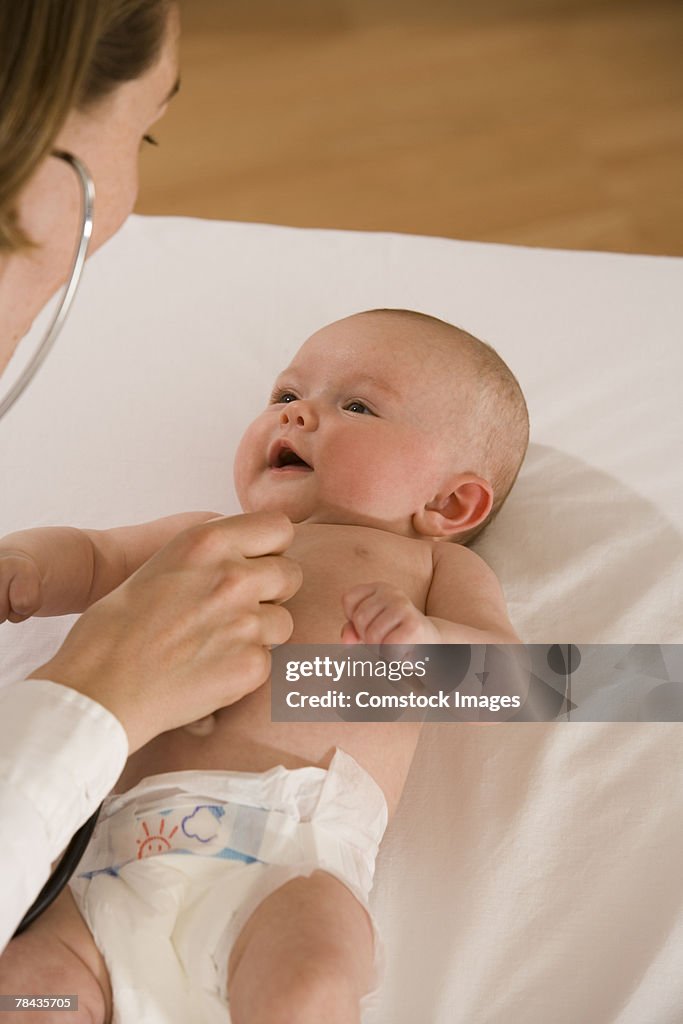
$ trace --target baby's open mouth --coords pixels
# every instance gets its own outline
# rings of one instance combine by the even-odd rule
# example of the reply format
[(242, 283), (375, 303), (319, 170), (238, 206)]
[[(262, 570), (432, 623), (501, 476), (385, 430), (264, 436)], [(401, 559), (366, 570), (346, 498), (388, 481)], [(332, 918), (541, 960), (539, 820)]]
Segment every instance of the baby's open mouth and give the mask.
[(278, 470), (285, 469), (296, 469), (308, 471), (312, 471), (313, 467), (304, 460), (287, 441), (279, 441), (271, 450), (269, 461), (270, 468)]

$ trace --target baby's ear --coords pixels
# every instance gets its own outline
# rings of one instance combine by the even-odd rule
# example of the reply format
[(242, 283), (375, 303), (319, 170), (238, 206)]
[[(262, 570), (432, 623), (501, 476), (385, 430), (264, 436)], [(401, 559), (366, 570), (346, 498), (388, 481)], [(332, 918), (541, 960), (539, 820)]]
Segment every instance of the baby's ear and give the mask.
[(490, 513), (493, 503), (493, 489), (488, 481), (474, 474), (462, 473), (451, 479), (448, 487), (423, 508), (413, 515), (412, 523), (416, 532), (424, 537), (441, 538), (449, 538), (472, 529), (484, 521)]

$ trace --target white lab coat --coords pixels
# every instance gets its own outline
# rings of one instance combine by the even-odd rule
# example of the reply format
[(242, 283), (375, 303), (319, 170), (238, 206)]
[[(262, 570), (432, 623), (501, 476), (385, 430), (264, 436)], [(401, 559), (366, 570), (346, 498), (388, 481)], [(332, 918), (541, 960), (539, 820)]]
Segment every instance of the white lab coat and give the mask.
[(0, 819), (2, 840), (0, 844), (0, 952), (4, 949), (26, 911), (35, 899), (49, 876), (51, 864), (61, 853), (74, 833), (92, 814), (114, 785), (124, 766), (128, 753), (128, 739), (119, 720), (99, 704), (67, 687), (44, 680), (25, 680), (0, 690)]

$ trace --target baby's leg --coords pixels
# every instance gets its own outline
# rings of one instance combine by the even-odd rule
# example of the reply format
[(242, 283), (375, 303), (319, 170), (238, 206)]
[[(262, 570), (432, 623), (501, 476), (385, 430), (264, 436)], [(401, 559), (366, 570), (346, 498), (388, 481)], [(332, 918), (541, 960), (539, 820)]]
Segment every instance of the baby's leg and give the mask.
[(25, 1010), (2, 1013), (2, 1024), (73, 1024), (104, 1024), (111, 1019), (112, 1001), (108, 973), (104, 962), (69, 890), (65, 890), (51, 906), (23, 933), (11, 942), (0, 959), (0, 994), (55, 995), (78, 995), (78, 1010)]
[(230, 1013), (233, 1024), (349, 1024), (360, 1024), (360, 999), (372, 986), (374, 951), (373, 931), (367, 912), (345, 885), (323, 870), (306, 877), (296, 878), (275, 891), (260, 904), (244, 926), (232, 950), (229, 961), (228, 984)]

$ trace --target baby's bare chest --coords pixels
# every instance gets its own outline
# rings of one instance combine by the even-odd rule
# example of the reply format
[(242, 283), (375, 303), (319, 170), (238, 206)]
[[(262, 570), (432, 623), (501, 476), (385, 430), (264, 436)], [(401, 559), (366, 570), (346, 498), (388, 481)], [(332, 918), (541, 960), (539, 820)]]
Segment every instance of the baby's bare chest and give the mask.
[(380, 581), (392, 584), (403, 590), (419, 610), (423, 611), (432, 577), (432, 555), (431, 544), (366, 527), (306, 524), (296, 527), (295, 542), (287, 553), (299, 562), (303, 570), (303, 583), (298, 593), (287, 604), (294, 618), (294, 631), (290, 643), (339, 643), (340, 631), (346, 619), (342, 605), (342, 595), (357, 585)]

